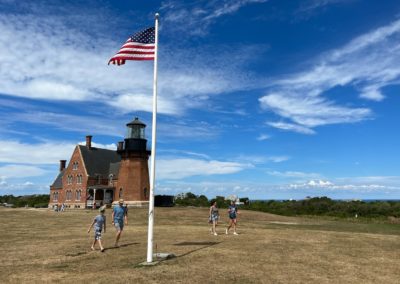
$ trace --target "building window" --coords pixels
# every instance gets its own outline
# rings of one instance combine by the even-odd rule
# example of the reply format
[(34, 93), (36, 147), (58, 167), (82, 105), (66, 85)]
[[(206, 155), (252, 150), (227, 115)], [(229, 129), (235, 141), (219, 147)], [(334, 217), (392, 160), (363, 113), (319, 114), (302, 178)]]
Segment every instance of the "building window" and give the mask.
[(120, 188), (119, 193), (119, 198), (123, 198), (123, 190), (124, 189)]
[(70, 190), (66, 192), (66, 199), (67, 201), (71, 201), (72, 197), (72, 190), (71, 192)]
[(78, 162), (74, 162), (73, 164), (73, 168), (71, 169), (76, 170), (78, 169)]
[(58, 192), (53, 192), (53, 202), (57, 202), (58, 200)]
[(77, 184), (82, 184), (82, 175), (77, 175)]
[(110, 174), (109, 177), (109, 185), (111, 185), (112, 187), (113, 183), (113, 174)]
[(76, 195), (75, 199), (78, 201), (82, 200), (81, 199), (81, 190), (77, 190), (79, 191), (76, 191)]

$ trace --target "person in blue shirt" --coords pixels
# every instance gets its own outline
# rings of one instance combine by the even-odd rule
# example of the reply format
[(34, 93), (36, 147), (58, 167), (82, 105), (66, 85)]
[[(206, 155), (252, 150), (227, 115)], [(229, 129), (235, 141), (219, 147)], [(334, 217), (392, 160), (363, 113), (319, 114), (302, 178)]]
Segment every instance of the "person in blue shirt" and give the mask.
[(238, 235), (236, 231), (237, 222), (237, 218), (238, 210), (236, 206), (234, 201), (231, 201), (231, 204), (228, 209), (229, 220), (229, 224), (227, 228), (225, 233), (228, 234), (230, 228), (233, 227), (234, 231), (233, 235)]
[(115, 243), (115, 247), (119, 247), (119, 240), (124, 227), (124, 225), (128, 225), (127, 212), (127, 207), (123, 207), (124, 200), (120, 199), (118, 205), (113, 208), (112, 217), (112, 222), (117, 230)]
[(94, 226), (94, 239), (93, 243), (91, 247), (92, 250), (95, 250), (95, 246), (98, 241), (102, 253), (103, 251), (104, 253), (104, 248), (101, 241), (103, 227), (104, 229), (104, 234), (106, 231), (106, 216), (104, 215), (105, 211), (105, 207), (104, 206), (99, 209), (100, 213), (100, 214), (95, 217), (87, 232), (90, 233), (91, 228)]

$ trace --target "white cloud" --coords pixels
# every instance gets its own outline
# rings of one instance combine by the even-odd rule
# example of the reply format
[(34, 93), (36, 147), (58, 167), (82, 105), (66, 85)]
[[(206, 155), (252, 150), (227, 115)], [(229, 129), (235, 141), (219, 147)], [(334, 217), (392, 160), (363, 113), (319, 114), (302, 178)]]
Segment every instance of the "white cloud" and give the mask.
[(267, 140), (271, 138), (271, 136), (266, 134), (260, 134), (257, 138), (258, 141), (262, 141)]
[(314, 11), (315, 10), (323, 8), (330, 5), (337, 4), (348, 3), (356, 1), (354, 0), (307, 0), (309, 1), (304, 1), (301, 6), (297, 11), (297, 13), (310, 13)]
[[(372, 118), (372, 111), (368, 108), (345, 104), (341, 105), (333, 100), (329, 100), (323, 97), (325, 93), (333, 88), (345, 86), (358, 91), (361, 98), (380, 102), (385, 97), (381, 90), (386, 86), (400, 83), (400, 48), (399, 44), (400, 34), (400, 19), (387, 25), (355, 38), (343, 47), (321, 54), (310, 69), (281, 78), (270, 84), (268, 93), (259, 99), (261, 107), (265, 110), (269, 110), (288, 120), (282, 123), (294, 124), (308, 128), (302, 133), (311, 134), (311, 128), (328, 124), (347, 123), (353, 123)], [(286, 129), (300, 132), (297, 127)]]
[(41, 176), (47, 173), (48, 172), (36, 166), (22, 165), (11, 164), (4, 166), (0, 167), (0, 177), (1, 179), (18, 178)]
[(260, 155), (262, 154), (255, 155), (243, 154), (235, 158), (234, 160), (240, 163), (260, 164), (269, 163), (271, 162), (276, 163), (280, 163), (288, 160), (291, 158), (288, 156), (283, 155), (277, 156)]
[[(97, 143), (92, 141), (91, 144), (92, 147), (98, 148), (111, 150), (115, 150), (117, 149), (117, 145), (115, 143), (107, 144), (103, 144)], [(77, 144), (81, 145), (86, 145), (86, 141), (82, 141)]]
[(267, 125), (269, 125), (276, 128), (284, 130), (291, 131), (304, 134), (315, 134), (315, 131), (307, 127), (306, 127), (296, 124), (281, 122), (267, 122)]
[(25, 111), (25, 108), (22, 107), (20, 111), (15, 112), (11, 115), (2, 117), (4, 123), (10, 124), (23, 122), (24, 123), (28, 122), (33, 124), (49, 126), (66, 131), (72, 131), (87, 134), (98, 134), (112, 136), (123, 136), (125, 132), (125, 125), (120, 120), (105, 118), (102, 116), (88, 116), (67, 114), (32, 110)]
[[(153, 98), (150, 96), (142, 94), (123, 94), (118, 96), (108, 103), (115, 108), (119, 108), (123, 110), (128, 113), (134, 111), (138, 111), (143, 110), (151, 113), (153, 108), (152, 103)], [(162, 109), (164, 114), (179, 114), (181, 110), (175, 103), (173, 100), (169, 100), (164, 97), (160, 97), (157, 101), (157, 108)]]
[(286, 186), (281, 186), (282, 189), (285, 188), (300, 190), (314, 189), (319, 190), (318, 194), (321, 195), (326, 194), (326, 192), (333, 193), (338, 193), (344, 191), (352, 192), (357, 194), (376, 193), (387, 193), (390, 191), (398, 191), (400, 188), (399, 184), (386, 185), (377, 183), (367, 183), (363, 184), (357, 183), (334, 183), (330, 181), (324, 180), (311, 180), (305, 183), (296, 183), (290, 184)]
[(283, 172), (275, 171), (268, 171), (267, 174), (270, 175), (279, 177), (290, 178), (298, 178), (305, 179), (316, 178), (320, 177), (320, 174), (316, 173), (310, 173), (295, 171), (287, 171)]
[(41, 194), (48, 194), (49, 192), (49, 185), (41, 184), (36, 184), (32, 182), (28, 181), (20, 183), (10, 182), (8, 182), (0, 180), (0, 195), (9, 194), (13, 194), (14, 196), (32, 194), (32, 193)]
[(167, 28), (197, 35), (206, 35), (209, 26), (222, 16), (233, 14), (243, 7), (244, 7), (250, 4), (268, 2), (268, 0), (222, 0), (224, 1), (216, 0), (204, 0), (202, 1), (186, 1), (182, 3), (178, 1), (171, 1), (163, 2), (160, 10), (165, 14), (163, 22), (164, 21), (168, 23)]
[[(80, 13), (74, 16), (73, 22), (80, 22), (79, 28), (71, 24), (70, 14), (55, 13), (44, 16), (32, 5), (27, 6), (25, 13), (0, 13), (0, 78), (2, 82), (0, 92), (13, 96), (47, 100), (88, 101), (109, 105), (125, 112), (134, 111), (152, 111), (153, 62), (129, 62), (123, 66), (107, 66), (107, 60), (123, 43), (110, 38), (114, 33), (96, 25), (90, 25), (96, 17)], [(158, 112), (168, 114), (181, 114), (188, 108), (197, 108), (203, 106), (210, 96), (232, 91), (245, 89), (252, 84), (249, 76), (240, 67), (251, 55), (247, 47), (236, 47), (229, 51), (224, 47), (213, 46), (208, 48), (202, 47), (198, 50), (175, 46), (171, 47), (167, 45), (160, 47), (159, 62), (158, 98), (159, 98)], [(101, 32), (102, 37), (92, 35)], [(100, 21), (103, 15), (96, 15)], [(223, 64), (225, 68), (216, 68)], [(239, 60), (231, 60), (232, 56)]]
[(262, 107), (273, 111), (283, 117), (288, 118), (300, 125), (308, 127), (314, 127), (327, 124), (341, 123), (356, 122), (364, 119), (372, 114), (370, 110), (361, 108), (355, 109), (339, 106), (337, 106), (321, 97), (307, 96), (303, 98), (295, 97), (289, 97), (284, 94), (274, 93), (276, 94), (270, 94), (259, 99)]
[(157, 178), (164, 179), (182, 179), (187, 177), (196, 176), (201, 176), (220, 175), (236, 173), (241, 171), (251, 166), (251, 165), (234, 162), (227, 162), (212, 160), (209, 161), (207, 160), (185, 158), (183, 159), (163, 159), (157, 160), (156, 164), (157, 170)]
[(33, 144), (23, 143), (18, 141), (8, 140), (0, 140), (0, 162), (3, 163), (39, 165), (52, 164), (59, 163), (59, 160), (67, 158), (65, 157), (70, 157), (72, 153), (75, 146), (74, 144), (65, 142), (46, 142), (37, 144)]

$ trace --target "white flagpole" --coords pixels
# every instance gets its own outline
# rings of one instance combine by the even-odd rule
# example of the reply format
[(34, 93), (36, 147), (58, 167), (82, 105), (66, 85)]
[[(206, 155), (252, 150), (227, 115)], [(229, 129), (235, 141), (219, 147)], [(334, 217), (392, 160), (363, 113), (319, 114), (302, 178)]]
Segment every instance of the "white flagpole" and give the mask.
[(151, 263), (153, 260), (153, 237), (154, 215), (154, 196), (155, 174), (155, 167), (156, 145), (156, 125), (157, 103), (157, 71), (158, 49), (158, 27), (159, 15), (157, 12), (155, 15), (155, 45), (154, 68), (153, 96), (153, 102), (152, 125), (152, 136), (151, 159), (150, 187), (149, 206), (148, 234), (147, 259), (147, 263)]

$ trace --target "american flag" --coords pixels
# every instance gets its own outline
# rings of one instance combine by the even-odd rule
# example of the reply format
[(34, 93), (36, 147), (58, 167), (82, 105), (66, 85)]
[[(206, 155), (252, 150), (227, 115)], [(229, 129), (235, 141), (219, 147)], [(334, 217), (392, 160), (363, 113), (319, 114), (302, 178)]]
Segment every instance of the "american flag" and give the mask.
[(155, 27), (151, 27), (136, 33), (130, 37), (116, 54), (109, 60), (108, 64), (113, 63), (111, 64), (124, 65), (126, 60), (154, 60), (155, 48)]

